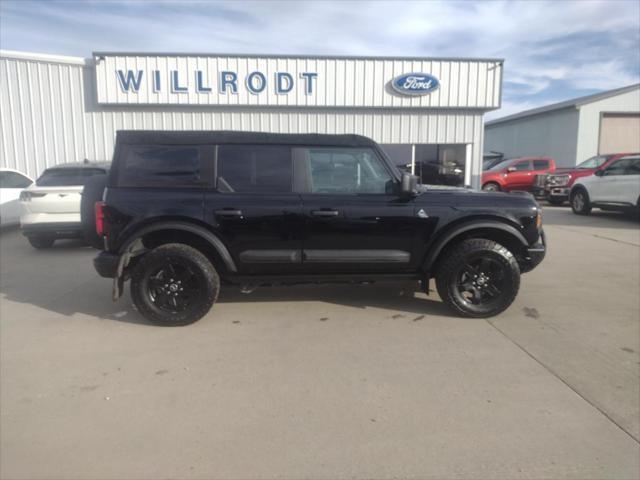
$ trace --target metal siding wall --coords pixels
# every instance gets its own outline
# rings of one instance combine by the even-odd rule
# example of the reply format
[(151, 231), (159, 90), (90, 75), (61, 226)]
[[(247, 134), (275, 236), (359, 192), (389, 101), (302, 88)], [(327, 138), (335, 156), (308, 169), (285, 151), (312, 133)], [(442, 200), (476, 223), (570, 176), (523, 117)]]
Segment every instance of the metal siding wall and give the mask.
[[(23, 171), (32, 176), (37, 176), (48, 166), (85, 159), (109, 160), (112, 155), (115, 133), (119, 129), (198, 130), (244, 130), (280, 133), (353, 133), (368, 136), (380, 143), (402, 144), (421, 143), (452, 143), (473, 144), (472, 180), (481, 167), (483, 112), (478, 110), (416, 110), (325, 108), (308, 109), (287, 107), (259, 107), (163, 106), (101, 106), (96, 103), (92, 66), (88, 66), (2, 57), (0, 61), (0, 143), (1, 165)], [(385, 70), (385, 65), (351, 63), (356, 75), (368, 75), (367, 68)], [(349, 62), (341, 61), (332, 66), (337, 70), (344, 69)], [(341, 89), (341, 94), (352, 89)], [(327, 85), (327, 95), (332, 90)]]

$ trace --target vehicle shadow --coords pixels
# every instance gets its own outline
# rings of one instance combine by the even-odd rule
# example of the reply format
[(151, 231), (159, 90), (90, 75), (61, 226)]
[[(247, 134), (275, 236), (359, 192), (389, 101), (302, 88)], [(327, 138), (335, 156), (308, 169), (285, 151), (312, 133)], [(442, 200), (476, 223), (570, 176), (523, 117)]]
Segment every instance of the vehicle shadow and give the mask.
[[(126, 283), (123, 297), (117, 303), (111, 300), (112, 281), (98, 276), (91, 266), (95, 251), (80, 241), (60, 241), (51, 249), (35, 250), (16, 234), (2, 234), (0, 238), (0, 305), (3, 315), (12, 318), (40, 318), (48, 312), (69, 317), (80, 315), (99, 321), (114, 321), (144, 325), (151, 325), (134, 309)], [(361, 309), (368, 308), (378, 308), (400, 313), (453, 316), (434, 293), (435, 298), (416, 293), (417, 282), (404, 283), (306, 285), (260, 287), (249, 294), (242, 293), (240, 288), (235, 286), (223, 286), (218, 300), (218, 304), (249, 303), (255, 306), (255, 315), (259, 315), (259, 303), (282, 302), (319, 302)]]
[(257, 303), (280, 302), (306, 302), (315, 301), (361, 309), (370, 308), (377, 308), (397, 312), (404, 312), (414, 314), (430, 314), (444, 316), (454, 316), (448, 308), (437, 297), (433, 291), (428, 297), (416, 291), (417, 283), (374, 283), (372, 284), (335, 284), (313, 285), (271, 286), (258, 287), (250, 293), (243, 293), (240, 288), (233, 286), (225, 286), (221, 290), (218, 302), (222, 304), (229, 303), (244, 303), (253, 302)]

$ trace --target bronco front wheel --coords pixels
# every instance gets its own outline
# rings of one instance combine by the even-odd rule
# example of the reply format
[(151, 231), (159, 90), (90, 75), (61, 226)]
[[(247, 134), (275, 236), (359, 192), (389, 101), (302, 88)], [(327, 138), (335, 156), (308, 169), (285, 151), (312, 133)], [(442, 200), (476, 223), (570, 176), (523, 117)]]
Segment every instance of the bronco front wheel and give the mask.
[(210, 309), (217, 299), (220, 283), (218, 275), (213, 266), (206, 256), (194, 248), (183, 244), (167, 244), (158, 247), (143, 256), (133, 270), (131, 278), (131, 296), (136, 307), (143, 316), (153, 323), (165, 326), (177, 326), (190, 324), (202, 318)]
[(436, 284), (439, 295), (446, 304), (459, 315), (467, 317), (484, 318), (496, 315), (508, 308), (516, 297), (520, 283), (520, 271), (517, 261), (512, 253), (504, 247), (494, 241), (485, 239), (469, 239), (463, 241), (444, 253), (445, 257), (439, 266), (436, 278)]

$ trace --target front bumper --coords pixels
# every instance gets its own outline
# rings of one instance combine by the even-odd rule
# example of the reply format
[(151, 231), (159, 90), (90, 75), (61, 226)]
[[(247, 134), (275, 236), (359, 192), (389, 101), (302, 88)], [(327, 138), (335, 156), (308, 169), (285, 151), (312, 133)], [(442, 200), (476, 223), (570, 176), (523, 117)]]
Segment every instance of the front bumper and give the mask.
[(100, 276), (107, 278), (112, 278), (116, 277), (117, 273), (120, 256), (116, 254), (102, 251), (96, 256), (93, 261), (95, 270), (97, 271)]
[(554, 199), (567, 199), (569, 195), (570, 188), (566, 186), (561, 186), (559, 187), (547, 187), (546, 192), (546, 197)]
[(545, 257), (547, 248), (546, 247), (546, 237), (543, 229), (542, 231), (541, 229), (539, 242), (531, 246), (527, 249), (526, 255), (520, 265), (522, 273), (525, 273), (530, 271), (537, 267), (541, 263)]

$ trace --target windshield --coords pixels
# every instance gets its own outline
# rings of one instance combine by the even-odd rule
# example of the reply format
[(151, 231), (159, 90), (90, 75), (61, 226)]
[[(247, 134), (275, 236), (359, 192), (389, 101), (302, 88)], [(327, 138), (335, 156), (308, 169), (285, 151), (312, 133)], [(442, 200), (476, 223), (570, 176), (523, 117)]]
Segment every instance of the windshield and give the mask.
[(501, 170), (507, 167), (511, 164), (514, 159), (508, 159), (503, 161), (488, 169), (488, 171), (494, 171)]
[(58, 168), (46, 170), (37, 180), (36, 183), (37, 186), (48, 187), (71, 186), (84, 186), (88, 178), (101, 174), (106, 174), (106, 171), (102, 169), (86, 168)]
[(604, 164), (610, 157), (603, 155), (598, 155), (600, 156), (595, 156), (588, 159), (581, 163), (576, 166), (577, 169), (588, 169), (597, 168)]

